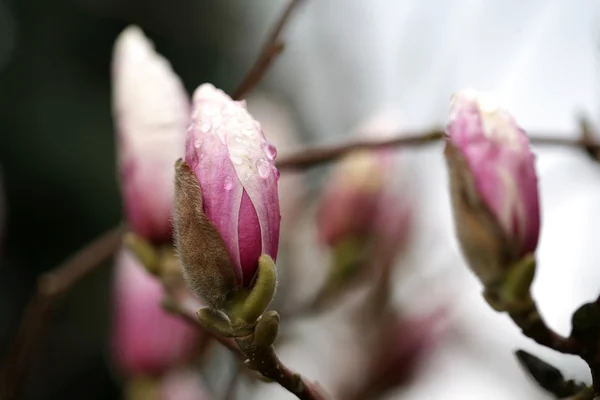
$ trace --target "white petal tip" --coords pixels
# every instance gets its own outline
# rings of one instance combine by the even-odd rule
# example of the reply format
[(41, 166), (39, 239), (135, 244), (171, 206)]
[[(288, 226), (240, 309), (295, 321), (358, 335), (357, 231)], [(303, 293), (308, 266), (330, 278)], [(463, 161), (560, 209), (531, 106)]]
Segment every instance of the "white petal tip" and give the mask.
[(146, 37), (141, 28), (134, 25), (130, 25), (121, 32), (116, 39), (114, 48), (115, 58), (125, 56), (133, 58), (141, 58), (153, 53), (154, 51), (154, 44)]
[(493, 92), (478, 91), (472, 88), (468, 88), (457, 92), (452, 95), (450, 100), (452, 115), (457, 109), (467, 105), (471, 105), (477, 107), (478, 110), (484, 113), (494, 113), (501, 109), (501, 104), (498, 95)]
[(194, 102), (199, 101), (231, 101), (232, 99), (223, 91), (217, 88), (210, 83), (204, 83), (197, 88), (194, 93), (193, 98)]

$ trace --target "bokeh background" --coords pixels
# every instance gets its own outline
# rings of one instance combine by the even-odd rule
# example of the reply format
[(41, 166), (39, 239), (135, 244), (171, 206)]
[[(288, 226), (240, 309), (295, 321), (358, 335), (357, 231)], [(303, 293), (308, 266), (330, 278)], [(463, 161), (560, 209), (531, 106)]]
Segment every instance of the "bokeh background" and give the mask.
[[(53, 0), (1, 0), (0, 5), (0, 162), (6, 210), (0, 255), (0, 359), (5, 355), (24, 305), (34, 289), (36, 275), (49, 269), (99, 234), (118, 223), (121, 217), (110, 94), (110, 60), (115, 37), (129, 24), (139, 25), (173, 66), (189, 91), (207, 81), (231, 93), (259, 52), (262, 40), (286, 3), (282, 0)], [(343, 140), (363, 120), (383, 109), (395, 109), (407, 131), (442, 126), (447, 118), (449, 96), (464, 87), (499, 91), (504, 103), (525, 129), (549, 135), (574, 138), (577, 134), (576, 118), (581, 112), (600, 125), (600, 3), (593, 0), (491, 0), (306, 0), (285, 30), (286, 49), (259, 87), (260, 93), (286, 112), (286, 122), (305, 145)], [(570, 376), (589, 379), (585, 366), (577, 360), (550, 352), (525, 339), (505, 316), (494, 314), (481, 299), (479, 284), (466, 270), (453, 235), (445, 169), (440, 145), (408, 152), (404, 172), (409, 178), (411, 195), (418, 199), (414, 214), (418, 222), (406, 272), (398, 275), (397, 298), (418, 310), (439, 295), (452, 300), (452, 330), (427, 363), (415, 385), (389, 398), (416, 399), (549, 399), (527, 379), (512, 357), (512, 351), (521, 346), (564, 368)], [(542, 195), (543, 228), (538, 256), (540, 267), (534, 290), (548, 323), (563, 334), (568, 334), (570, 313), (583, 302), (596, 298), (600, 290), (600, 245), (600, 167), (576, 149), (536, 148)], [(118, 399), (122, 390), (108, 363), (111, 263), (76, 286), (61, 304), (48, 335), (43, 338), (26, 392), (29, 399)], [(346, 351), (334, 328), (334, 317), (305, 322), (298, 328), (308, 339), (287, 343), (280, 351), (286, 362), (327, 386), (343, 379)], [(240, 389), (239, 398), (292, 398), (273, 385), (265, 385), (250, 393)], [(320, 170), (308, 177), (318, 182)]]

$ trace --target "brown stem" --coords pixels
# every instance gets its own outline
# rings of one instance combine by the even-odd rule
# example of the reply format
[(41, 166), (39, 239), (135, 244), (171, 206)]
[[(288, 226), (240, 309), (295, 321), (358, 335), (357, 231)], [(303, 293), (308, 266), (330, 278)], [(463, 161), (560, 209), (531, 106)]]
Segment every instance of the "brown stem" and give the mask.
[(308, 381), (300, 375), (293, 372), (282, 363), (277, 356), (272, 346), (255, 346), (253, 342), (254, 334), (244, 338), (238, 338), (237, 343), (248, 359), (246, 363), (249, 367), (259, 372), (265, 377), (278, 383), (284, 388), (302, 400), (325, 400), (326, 398), (317, 387), (316, 385)]
[[(434, 143), (440, 140), (444, 137), (444, 131), (441, 129), (433, 129), (426, 132), (404, 133), (398, 136), (382, 140), (362, 140), (347, 142), (338, 145), (320, 146), (310, 148), (302, 149), (297, 152), (279, 158), (277, 162), (277, 166), (279, 170), (302, 170), (337, 160), (344, 155), (353, 151), (375, 149), (383, 147), (408, 146), (419, 146)], [(590, 141), (590, 139), (578, 139), (558, 138), (548, 137), (540, 135), (531, 135), (530, 139), (532, 143), (537, 145), (554, 146), (580, 147), (589, 150), (600, 150), (600, 143)]]
[(121, 243), (123, 227), (118, 226), (105, 233), (87, 245), (62, 264), (40, 276), (37, 281), (37, 292), (25, 309), (7, 358), (3, 373), (3, 392), (1, 398), (5, 400), (11, 400), (21, 398), (24, 387), (28, 369), (36, 352), (39, 342), (47, 328), (54, 310), (59, 300), (71, 287), (97, 268), (107, 259), (115, 253)]
[(233, 94), (232, 98), (236, 100), (244, 98), (257, 84), (262, 78), (278, 55), (283, 51), (283, 44), (280, 37), (283, 30), (294, 10), (303, 0), (291, 0), (279, 19), (273, 30), (269, 36), (265, 44), (261, 53), (251, 69), (247, 73), (238, 87)]
[(404, 135), (383, 140), (361, 140), (350, 142), (346, 142), (339, 145), (321, 146), (299, 150), (298, 152), (286, 156), (280, 157), (277, 163), (277, 168), (281, 170), (301, 170), (322, 164), (334, 161), (346, 154), (358, 150), (367, 150), (390, 146), (415, 146), (427, 144), (438, 141), (443, 138), (444, 134), (442, 130), (433, 130), (426, 133), (419, 133), (412, 135)]
[(565, 354), (579, 354), (581, 350), (578, 341), (573, 338), (567, 338), (560, 335), (547, 325), (541, 316), (534, 300), (530, 297), (527, 301), (517, 307), (509, 310), (509, 314), (517, 326), (520, 327), (524, 335), (534, 340), (539, 344)]

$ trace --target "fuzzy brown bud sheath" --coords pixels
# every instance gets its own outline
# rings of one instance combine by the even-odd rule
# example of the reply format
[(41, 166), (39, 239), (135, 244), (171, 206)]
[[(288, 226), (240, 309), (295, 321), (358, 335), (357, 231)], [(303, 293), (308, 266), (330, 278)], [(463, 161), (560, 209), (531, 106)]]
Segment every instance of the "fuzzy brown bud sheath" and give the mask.
[(181, 159), (176, 162), (175, 169), (175, 210), (174, 214), (175, 240), (178, 253), (182, 266), (183, 274), (190, 288), (212, 308), (221, 308), (229, 295), (237, 289), (237, 284), (234, 267), (224, 242), (216, 227), (206, 216), (203, 210), (202, 192), (198, 181), (189, 165)]

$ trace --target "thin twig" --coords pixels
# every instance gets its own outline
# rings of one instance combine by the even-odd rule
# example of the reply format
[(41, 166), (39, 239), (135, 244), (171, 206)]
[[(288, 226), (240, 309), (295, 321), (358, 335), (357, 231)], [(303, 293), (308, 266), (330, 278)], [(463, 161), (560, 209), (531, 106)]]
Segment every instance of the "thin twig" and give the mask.
[(576, 339), (564, 337), (556, 332), (546, 324), (538, 309), (537, 305), (531, 297), (527, 302), (527, 306), (520, 307), (514, 310), (509, 310), (509, 316), (522, 331), (524, 335), (532, 339), (539, 344), (565, 354), (579, 354), (581, 347)]
[(22, 395), (29, 366), (36, 353), (39, 342), (47, 328), (54, 310), (59, 300), (71, 287), (97, 268), (107, 259), (113, 255), (120, 245), (124, 227), (119, 226), (110, 230), (90, 243), (71, 257), (67, 261), (39, 277), (37, 283), (37, 292), (25, 309), (4, 367), (3, 376), (3, 385), (4, 389), (1, 399), (6, 400), (20, 399)]
[(247, 73), (238, 87), (233, 94), (232, 98), (236, 100), (244, 98), (257, 84), (262, 78), (278, 55), (283, 51), (283, 44), (280, 37), (283, 30), (294, 10), (303, 0), (291, 0), (279, 19), (273, 30), (269, 36), (258, 58), (251, 69)]
[(274, 381), (293, 394), (301, 400), (326, 400), (325, 396), (317, 385), (308, 381), (300, 375), (292, 371), (284, 365), (275, 353), (273, 346), (256, 346), (253, 341), (253, 335), (248, 336), (250, 337), (237, 339), (238, 344), (248, 359), (246, 363), (249, 367), (259, 372), (265, 377)]
[[(303, 149), (291, 154), (280, 157), (277, 163), (278, 170), (303, 170), (323, 164), (334, 161), (351, 152), (359, 150), (367, 150), (385, 147), (418, 146), (436, 143), (444, 137), (444, 131), (440, 129), (434, 129), (424, 132), (406, 133), (383, 140), (362, 140), (342, 143), (337, 145), (321, 146)], [(545, 146), (555, 146), (578, 147), (585, 149), (600, 149), (600, 143), (590, 141), (589, 139), (579, 139), (559, 138), (549, 137), (541, 135), (531, 135), (530, 139), (533, 144)]]
[(280, 157), (277, 163), (278, 170), (301, 170), (337, 160), (339, 158), (351, 152), (358, 150), (367, 150), (390, 146), (416, 146), (428, 144), (439, 141), (444, 135), (443, 131), (437, 130), (433, 130), (426, 133), (418, 133), (414, 135), (404, 135), (382, 140), (362, 140), (351, 142), (347, 142), (338, 145), (324, 146), (302, 149), (290, 155)]

